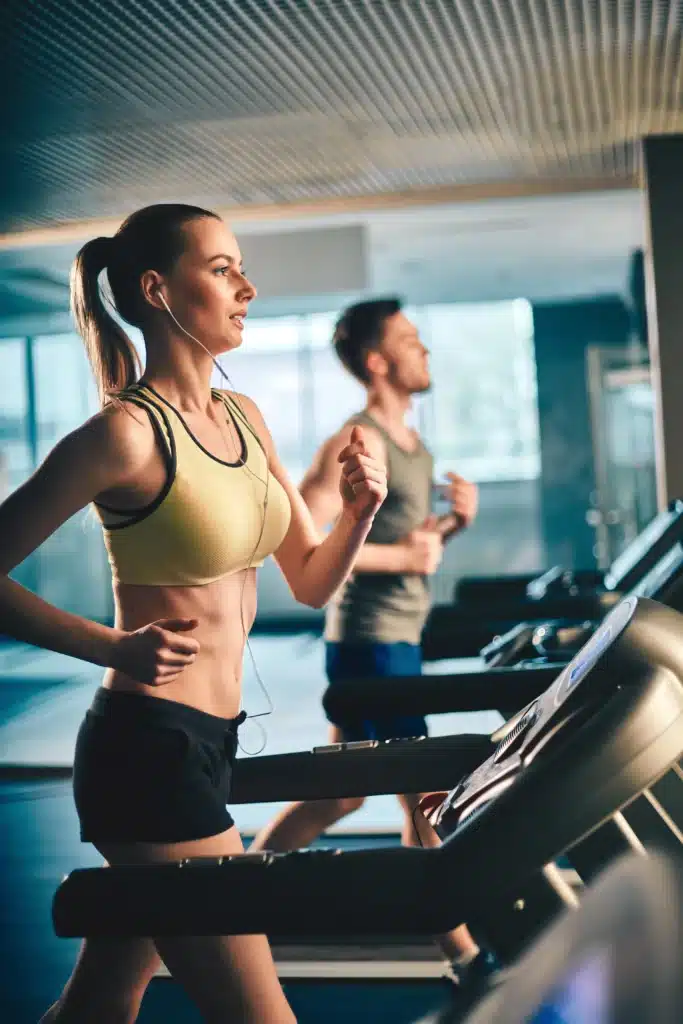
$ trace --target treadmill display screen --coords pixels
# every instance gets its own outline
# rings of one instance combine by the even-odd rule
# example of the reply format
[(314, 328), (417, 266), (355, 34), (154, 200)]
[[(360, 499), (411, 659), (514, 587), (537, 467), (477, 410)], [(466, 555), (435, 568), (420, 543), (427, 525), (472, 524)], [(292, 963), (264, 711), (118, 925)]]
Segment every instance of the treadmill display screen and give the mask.
[(527, 1018), (528, 1024), (613, 1024), (613, 1008), (612, 975), (609, 951), (605, 948), (593, 948), (551, 991), (537, 1010)]
[(568, 682), (566, 686), (567, 690), (576, 685), (587, 673), (593, 666), (601, 654), (607, 647), (612, 639), (612, 629), (608, 625), (585, 650), (583, 657), (578, 661), (578, 656), (570, 673)]

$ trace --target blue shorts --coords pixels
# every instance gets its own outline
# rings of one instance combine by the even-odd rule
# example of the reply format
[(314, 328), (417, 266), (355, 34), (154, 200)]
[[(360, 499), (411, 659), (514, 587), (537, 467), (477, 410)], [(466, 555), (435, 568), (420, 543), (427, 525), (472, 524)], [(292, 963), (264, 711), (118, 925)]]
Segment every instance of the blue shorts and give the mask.
[[(327, 643), (326, 645), (326, 672), (330, 685), (349, 679), (377, 676), (383, 677), (420, 675), (422, 670), (421, 646), (405, 642), (393, 643)], [(389, 716), (388, 717), (345, 724), (341, 726), (344, 740), (348, 742), (371, 739), (382, 740), (427, 735), (427, 726), (424, 716)]]

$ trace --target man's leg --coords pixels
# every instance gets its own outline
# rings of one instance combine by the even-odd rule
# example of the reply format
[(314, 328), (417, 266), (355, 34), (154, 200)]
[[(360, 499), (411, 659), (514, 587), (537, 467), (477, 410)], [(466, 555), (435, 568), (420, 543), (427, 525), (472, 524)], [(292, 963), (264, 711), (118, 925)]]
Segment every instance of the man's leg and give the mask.
[[(405, 794), (397, 796), (405, 814), (405, 822), (402, 837), (403, 845), (433, 848), (440, 845), (440, 840), (429, 824), (420, 813), (416, 813), (422, 796), (413, 794)], [(472, 960), (479, 954), (480, 950), (466, 925), (463, 924), (437, 937), (436, 941), (449, 961), (467, 962)]]
[[(250, 847), (253, 851), (266, 850), (277, 852), (285, 852), (307, 846), (322, 833), (341, 819), (359, 809), (364, 804), (364, 798), (327, 799), (294, 803), (287, 806), (266, 826), (258, 833)], [(346, 679), (375, 675), (373, 654), (375, 644), (354, 644), (326, 643), (325, 648), (325, 665), (327, 677), (330, 684)], [(331, 743), (357, 740), (367, 738), (360, 727), (350, 732), (332, 724), (329, 735)]]
[[(452, 971), (464, 1002), (461, 1007), (470, 1006), (485, 993), (500, 975), (501, 966), (496, 957), (488, 950), (480, 948), (466, 924), (462, 924), (451, 930), (435, 937), (436, 942), (451, 965)], [(440, 839), (431, 825), (417, 808), (422, 797), (414, 795), (400, 795), (398, 799), (411, 823), (412, 835), (416, 841), (405, 845), (419, 845), (425, 848), (433, 848), (440, 845)]]
[[(466, 969), (487, 956), (480, 948), (466, 925), (462, 924), (448, 932), (436, 937), (436, 941), (458, 976), (464, 979)], [(408, 846), (436, 847), (441, 841), (429, 824), (416, 812), (421, 796), (416, 794), (402, 794), (397, 796), (404, 812), (404, 822), (402, 830), (402, 844)], [(405, 643), (385, 645), (380, 654), (384, 669), (384, 674), (398, 677), (405, 676), (418, 676), (422, 674), (421, 646)], [(390, 709), (386, 719), (369, 724), (369, 735), (377, 739), (408, 738), (428, 735), (428, 726), (424, 717), (392, 717)]]
[[(285, 852), (306, 847), (322, 833), (337, 822), (360, 808), (364, 802), (364, 798), (352, 798), (324, 799), (319, 800), (293, 803), (284, 808), (275, 818), (258, 833), (249, 847), (252, 851), (267, 850), (275, 852)], [(330, 743), (342, 742), (345, 738), (340, 728), (332, 725), (330, 732)]]

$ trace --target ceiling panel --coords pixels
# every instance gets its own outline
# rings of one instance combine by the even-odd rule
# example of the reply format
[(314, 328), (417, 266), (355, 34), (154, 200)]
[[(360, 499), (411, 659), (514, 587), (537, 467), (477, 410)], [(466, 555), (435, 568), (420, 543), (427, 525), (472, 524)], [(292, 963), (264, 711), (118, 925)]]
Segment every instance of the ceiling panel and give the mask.
[(0, 17), (0, 57), (12, 100), (2, 105), (3, 163), (7, 185), (0, 199), (0, 232), (124, 214), (154, 201), (184, 200), (210, 206), (292, 203), (470, 183), (535, 181), (540, 185), (591, 178), (608, 183), (630, 179), (638, 170), (638, 140), (643, 134), (683, 131), (683, 0), (308, 0), (5, 0)]

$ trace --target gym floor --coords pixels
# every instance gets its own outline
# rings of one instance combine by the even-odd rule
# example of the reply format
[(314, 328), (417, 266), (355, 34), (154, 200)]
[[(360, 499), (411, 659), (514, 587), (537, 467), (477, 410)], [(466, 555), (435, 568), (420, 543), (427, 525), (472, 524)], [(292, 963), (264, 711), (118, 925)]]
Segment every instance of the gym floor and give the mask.
[[(9, 644), (0, 648), (0, 947), (0, 1019), (8, 1024), (34, 1024), (58, 993), (71, 968), (79, 943), (54, 937), (50, 917), (51, 897), (62, 876), (76, 867), (97, 865), (100, 859), (92, 847), (80, 843), (69, 781), (41, 777), (40, 766), (70, 765), (77, 727), (99, 681), (100, 670), (62, 656)], [(356, 1019), (409, 1024), (444, 999), (444, 983), (437, 980), (427, 983), (412, 979), (408, 963), (425, 956), (421, 950), (397, 952), (397, 980), (341, 981), (334, 969), (324, 978), (310, 978), (318, 951), (307, 951), (308, 971), (301, 970), (302, 979), (284, 980), (300, 1024), (321, 1020), (328, 1024)], [(319, 702), (324, 686), (322, 644), (318, 637), (302, 634), (284, 637), (253, 637), (251, 646), (260, 675), (271, 694), (276, 711), (265, 722), (268, 754), (304, 749), (324, 741), (327, 726)], [(393, 797), (375, 797), (334, 831), (334, 846), (397, 842), (401, 817)], [(142, 1024), (195, 1024), (200, 1018), (171, 981), (159, 977), (150, 988), (139, 1019)], [(432, 734), (491, 731), (501, 721), (496, 713), (438, 716), (429, 723)], [(273, 814), (279, 804), (235, 807), (236, 822), (246, 838)], [(249, 712), (267, 708), (248, 655), (245, 659), (245, 706)], [(246, 724), (241, 736), (246, 752), (257, 752), (264, 740), (256, 724)], [(32, 765), (36, 771), (19, 780), (9, 765)], [(440, 662), (431, 668), (452, 672), (455, 663)], [(370, 951), (358, 949), (353, 959), (367, 959)]]

